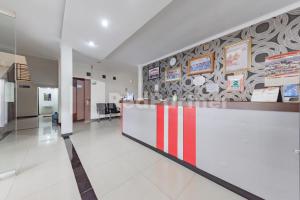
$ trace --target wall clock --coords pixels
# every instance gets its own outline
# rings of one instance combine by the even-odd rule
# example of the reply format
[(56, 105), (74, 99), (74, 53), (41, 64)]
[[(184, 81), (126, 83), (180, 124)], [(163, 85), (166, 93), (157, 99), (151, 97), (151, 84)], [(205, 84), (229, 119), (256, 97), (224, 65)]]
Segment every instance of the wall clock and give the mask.
[(177, 60), (175, 59), (177, 58), (173, 57), (170, 59), (169, 65), (170, 63), (170, 66), (174, 66), (175, 65)]

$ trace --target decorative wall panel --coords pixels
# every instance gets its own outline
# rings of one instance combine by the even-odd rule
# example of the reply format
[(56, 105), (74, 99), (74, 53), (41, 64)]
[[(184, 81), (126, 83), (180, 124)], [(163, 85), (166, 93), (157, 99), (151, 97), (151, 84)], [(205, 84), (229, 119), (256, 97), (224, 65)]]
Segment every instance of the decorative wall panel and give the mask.
[[(264, 86), (264, 62), (266, 57), (296, 50), (300, 50), (300, 8), (287, 13), (256, 24), (244, 29), (206, 43), (148, 65), (143, 67), (143, 87), (144, 93), (147, 92), (157, 99), (162, 98), (170, 98), (175, 91), (180, 100), (199, 100), (222, 101), (250, 101), (254, 88), (260, 88)], [(243, 72), (245, 79), (245, 90), (242, 92), (230, 92), (226, 91), (226, 78), (223, 67), (223, 53), (224, 47), (231, 44), (248, 38), (252, 38), (252, 65), (250, 71)], [(206, 80), (204, 84), (200, 86), (193, 85), (193, 81), (196, 76), (187, 76), (187, 69), (188, 61), (189, 59), (215, 51), (215, 72), (203, 75)], [(169, 62), (172, 57), (176, 57), (178, 63), (173, 67), (182, 66), (182, 80), (173, 82), (165, 82), (165, 70), (169, 67)], [(148, 69), (152, 68), (160, 66), (160, 79), (148, 80)], [(219, 87), (219, 92), (213, 93), (206, 92), (206, 85), (211, 83), (217, 83)], [(159, 92), (155, 93), (154, 88), (157, 83), (159, 86)]]

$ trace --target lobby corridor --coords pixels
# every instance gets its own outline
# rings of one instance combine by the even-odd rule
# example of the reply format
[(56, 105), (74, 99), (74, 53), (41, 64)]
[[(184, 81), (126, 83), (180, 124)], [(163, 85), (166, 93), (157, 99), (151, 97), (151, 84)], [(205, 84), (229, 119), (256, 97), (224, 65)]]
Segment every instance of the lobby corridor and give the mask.
[[(75, 133), (70, 137), (74, 146), (96, 194), (98, 199), (109, 200), (206, 200), (238, 200), (243, 198), (202, 177), (147, 148), (125, 137), (120, 134), (120, 119), (89, 123), (74, 123)], [(41, 123), (41, 128), (21, 131), (15, 134), (11, 134), (2, 141), (0, 147), (0, 159), (7, 162), (0, 162), (2, 169), (17, 170), (16, 176), (0, 181), (0, 200), (81, 200), (80, 196), (64, 140), (59, 134), (57, 128), (52, 128), (50, 122)]]
[(74, 177), (64, 140), (60, 135), (57, 127), (52, 127), (51, 118), (40, 118), (40, 128), (34, 129), (29, 129), (10, 134), (0, 142), (0, 169), (5, 171), (16, 170), (16, 175), (2, 180), (0, 178), (0, 200), (81, 200), (80, 195), (78, 191), (76, 181)]
[(98, 199), (111, 200), (193, 200), (238, 200), (243, 198), (220, 186), (210, 181), (143, 146), (121, 135), (120, 126), (120, 120), (116, 119), (110, 122), (108, 121), (97, 122), (88, 124), (82, 123), (75, 124), (75, 133), (70, 137), (93, 187)]

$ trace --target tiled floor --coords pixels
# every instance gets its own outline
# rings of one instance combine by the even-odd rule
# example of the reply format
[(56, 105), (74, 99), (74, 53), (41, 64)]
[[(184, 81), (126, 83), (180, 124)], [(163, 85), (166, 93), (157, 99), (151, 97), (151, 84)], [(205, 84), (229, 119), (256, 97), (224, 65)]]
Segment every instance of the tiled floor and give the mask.
[(69, 200), (80, 200), (80, 196), (66, 149), (64, 141), (59, 135), (57, 129), (52, 128), (50, 118), (41, 118), (41, 125), (39, 129), (35, 129), (20, 131), (15, 134), (11, 134), (0, 143), (0, 172), (11, 170), (17, 170), (17, 175), (0, 181), (0, 200), (52, 200), (56, 199)]
[[(125, 137), (120, 134), (120, 120), (116, 119), (115, 120), (90, 123), (78, 123), (74, 125), (74, 133), (71, 137), (71, 139), (83, 166), (89, 178), (98, 199), (105, 200), (215, 200), (233, 200), (244, 199), (168, 159)], [(42, 119), (42, 123), (39, 129), (28, 130), (9, 135), (5, 140), (0, 142), (0, 171), (15, 169), (17, 170), (17, 175), (13, 177), (0, 181), (0, 200), (79, 200), (81, 199), (65, 145), (64, 141), (59, 135), (57, 130), (51, 127), (49, 120)]]
[(243, 198), (206, 179), (141, 145), (134, 142), (120, 134), (120, 121), (116, 119), (110, 122), (106, 121), (98, 123), (85, 124), (83, 123), (75, 125), (75, 133), (70, 137), (73, 143), (95, 191), (99, 199), (108, 200), (190, 200), (238, 200)]

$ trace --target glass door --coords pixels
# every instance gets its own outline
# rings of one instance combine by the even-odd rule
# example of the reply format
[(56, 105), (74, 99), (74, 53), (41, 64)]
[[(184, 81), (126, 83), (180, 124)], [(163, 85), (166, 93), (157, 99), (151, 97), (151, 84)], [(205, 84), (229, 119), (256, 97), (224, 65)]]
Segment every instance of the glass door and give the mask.
[(16, 125), (16, 90), (15, 59), (16, 47), (15, 34), (15, 18), (12, 13), (2, 11), (0, 7), (0, 182), (14, 175), (19, 164), (21, 159), (18, 154), (16, 150), (17, 145), (15, 141), (14, 142), (15, 137), (14, 133)]

